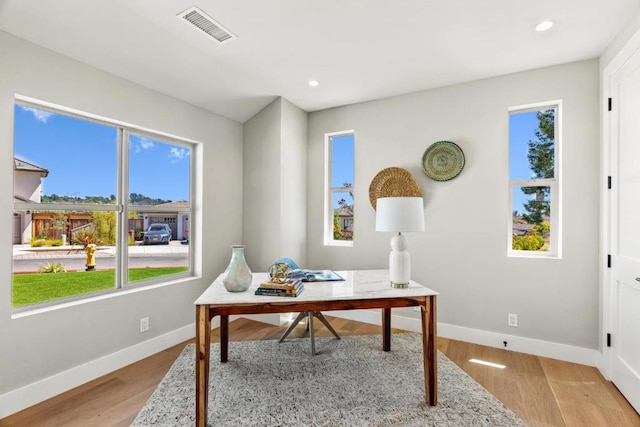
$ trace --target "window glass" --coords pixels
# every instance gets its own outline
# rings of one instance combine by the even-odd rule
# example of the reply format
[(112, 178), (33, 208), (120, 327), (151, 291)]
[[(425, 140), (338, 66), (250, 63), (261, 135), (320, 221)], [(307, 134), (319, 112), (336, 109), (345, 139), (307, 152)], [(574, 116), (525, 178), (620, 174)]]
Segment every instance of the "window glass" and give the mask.
[[(13, 289), (12, 296), (14, 308), (44, 303), (115, 289), (115, 252), (109, 249), (115, 246), (116, 211), (54, 210), (14, 211), (14, 222), (19, 230), (24, 230), (24, 239), (29, 239), (27, 243), (14, 247), (13, 262)], [(86, 250), (91, 249), (91, 255)]]
[(190, 148), (184, 146), (162, 142), (156, 140), (135, 135), (130, 135), (129, 158), (130, 165), (129, 181), (130, 203), (134, 205), (160, 205), (168, 203), (189, 202), (190, 168)]
[[(128, 249), (128, 282), (136, 282), (147, 279), (158, 279), (187, 271), (189, 266), (189, 253), (190, 179), (191, 173), (190, 168), (191, 150), (189, 146), (169, 143), (132, 134), (129, 138), (129, 198), (127, 207), (130, 236), (133, 242)], [(163, 250), (150, 248), (159, 245), (167, 247), (179, 245), (179, 250), (165, 250), (161, 264), (149, 259), (149, 251), (157, 252)], [(140, 246), (149, 247), (149, 250), (141, 250)]]
[(145, 137), (126, 127), (66, 113), (50, 107), (42, 108), (29, 102), (15, 104), (13, 244), (13, 306), (17, 308), (91, 296), (101, 292), (111, 292), (125, 287), (129, 284), (148, 284), (192, 274), (189, 244), (191, 207), (192, 145), (151, 134)]
[(19, 198), (28, 201), (47, 203), (106, 203), (115, 204), (117, 165), (117, 128), (35, 108), (16, 104), (14, 110), (14, 142), (15, 164), (14, 194)]
[(556, 121), (559, 105), (550, 105), (537, 108), (527, 108), (511, 111), (509, 121), (509, 168), (511, 196), (510, 250), (515, 252), (524, 251), (531, 253), (548, 253), (553, 256), (558, 255), (559, 218), (557, 213), (559, 209), (557, 170), (557, 143), (558, 135)]
[(332, 163), (332, 171), (331, 186), (335, 188), (340, 187), (351, 186), (354, 181), (354, 134), (343, 135), (335, 136), (331, 138), (332, 144), (332, 151), (331, 155)]
[(337, 244), (343, 242), (352, 243), (354, 236), (354, 135), (351, 131), (325, 135), (328, 146), (330, 173), (327, 179), (327, 186), (328, 190), (326, 194), (328, 211), (325, 227), (325, 244)]
[(512, 249), (517, 250), (540, 251), (548, 251), (550, 247), (551, 225), (550, 216), (551, 198), (551, 187), (519, 187), (517, 186), (513, 188), (513, 214), (512, 237)]

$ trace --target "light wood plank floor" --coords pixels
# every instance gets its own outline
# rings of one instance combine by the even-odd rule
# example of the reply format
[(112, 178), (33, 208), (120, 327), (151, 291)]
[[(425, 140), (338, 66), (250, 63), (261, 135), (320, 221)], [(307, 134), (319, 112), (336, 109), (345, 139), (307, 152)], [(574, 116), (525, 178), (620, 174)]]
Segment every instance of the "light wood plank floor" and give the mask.
[[(438, 348), (477, 381), (503, 402), (530, 426), (640, 426), (640, 417), (612, 384), (604, 380), (595, 368), (457, 341), (439, 338)], [(1, 420), (0, 426), (129, 426), (137, 414), (186, 344), (185, 342)], [(279, 338), (287, 326), (278, 327), (246, 319), (240, 319), (230, 323), (230, 341), (269, 339)], [(327, 316), (334, 328), (343, 336), (380, 333), (381, 327)], [(497, 369), (468, 362), (473, 358), (503, 364), (507, 369)], [(315, 322), (317, 336), (332, 336), (319, 322)], [(289, 337), (306, 336), (306, 332), (302, 322)], [(218, 342), (219, 334), (216, 328), (212, 333), (212, 342)]]

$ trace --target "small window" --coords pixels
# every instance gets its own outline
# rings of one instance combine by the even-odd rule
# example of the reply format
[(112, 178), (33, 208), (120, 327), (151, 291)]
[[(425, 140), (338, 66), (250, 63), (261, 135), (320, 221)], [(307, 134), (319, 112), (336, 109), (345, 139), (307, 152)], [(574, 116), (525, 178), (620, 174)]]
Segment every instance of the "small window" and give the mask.
[(325, 135), (325, 147), (326, 171), (325, 188), (325, 245), (352, 246), (354, 237), (354, 131), (344, 131)]
[(509, 112), (509, 137), (510, 211), (508, 252), (513, 255), (560, 257), (560, 196), (559, 175), (560, 101), (541, 104), (511, 108)]

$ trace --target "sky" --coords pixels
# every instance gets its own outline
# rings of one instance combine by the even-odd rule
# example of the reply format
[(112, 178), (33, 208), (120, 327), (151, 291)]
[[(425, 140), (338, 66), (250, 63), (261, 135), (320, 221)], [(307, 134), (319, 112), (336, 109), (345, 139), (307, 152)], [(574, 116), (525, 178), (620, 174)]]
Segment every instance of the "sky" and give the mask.
[[(354, 155), (355, 147), (353, 134), (332, 137), (332, 181), (331, 183), (332, 187), (342, 187), (346, 182), (354, 186)], [(333, 203), (334, 208), (339, 207), (338, 202), (343, 197), (348, 204), (353, 206), (353, 200), (349, 193), (335, 193)]]
[[(42, 192), (45, 196), (54, 194), (73, 197), (100, 196), (108, 197), (116, 194), (117, 151), (117, 128), (23, 106), (15, 105), (14, 148), (15, 157), (49, 170), (48, 176), (42, 179)], [(153, 140), (132, 135), (129, 142), (130, 168), (129, 193), (136, 193), (153, 198), (175, 201), (189, 199), (189, 150), (185, 147)]]
[[(523, 180), (530, 179), (535, 175), (531, 169), (527, 158), (528, 148), (528, 144), (530, 140), (535, 140), (535, 132), (538, 127), (538, 121), (536, 115), (536, 110), (531, 112), (515, 113), (510, 114), (509, 121), (509, 134), (510, 180)], [(520, 213), (524, 212), (523, 203), (533, 197), (533, 195), (525, 195), (517, 186), (513, 192), (513, 205), (512, 210), (516, 210)]]

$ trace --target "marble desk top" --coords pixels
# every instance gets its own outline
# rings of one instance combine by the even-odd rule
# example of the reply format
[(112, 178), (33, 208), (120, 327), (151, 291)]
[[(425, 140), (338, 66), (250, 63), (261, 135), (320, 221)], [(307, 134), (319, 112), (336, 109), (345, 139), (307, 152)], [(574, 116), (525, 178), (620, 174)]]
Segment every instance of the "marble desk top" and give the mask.
[(228, 292), (223, 286), (221, 273), (215, 280), (193, 304), (198, 305), (223, 305), (246, 304), (328, 301), (335, 300), (354, 300), (411, 297), (422, 297), (438, 295), (439, 293), (412, 280), (407, 288), (391, 288), (388, 270), (355, 270), (351, 271), (336, 271), (345, 281), (304, 282), (304, 290), (296, 297), (268, 296), (254, 294), (259, 285), (269, 281), (268, 273), (253, 273), (251, 287), (245, 292)]

